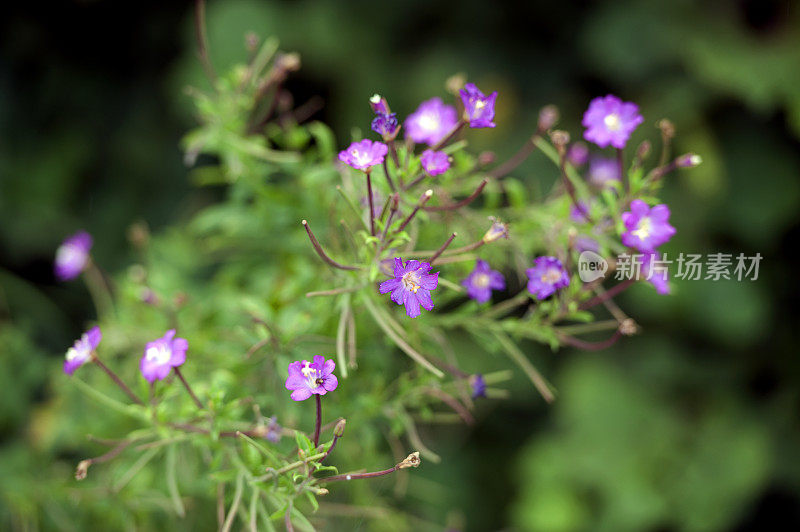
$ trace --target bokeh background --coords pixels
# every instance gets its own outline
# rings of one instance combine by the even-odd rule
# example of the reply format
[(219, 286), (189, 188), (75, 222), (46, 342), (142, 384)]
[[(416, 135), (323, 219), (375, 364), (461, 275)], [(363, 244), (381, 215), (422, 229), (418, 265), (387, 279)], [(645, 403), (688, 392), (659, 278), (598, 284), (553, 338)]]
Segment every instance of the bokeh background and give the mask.
[[(636, 287), (618, 299), (641, 324), (644, 333), (603, 352), (540, 349), (532, 357), (558, 388), (561, 398), (551, 407), (522, 385), (508, 400), (483, 404), (475, 429), (436, 442), (444, 462), (419, 472), (447, 487), (426, 503), (428, 514), (465, 530), (763, 530), (767, 524), (786, 529), (800, 528), (800, 388), (797, 237), (800, 226), (800, 4), (788, 1), (701, 1), (459, 2), (209, 1), (208, 21), (212, 60), (221, 70), (242, 58), (245, 32), (278, 36), (283, 49), (300, 52), (304, 67), (287, 83), (298, 104), (319, 95), (326, 104), (316, 116), (332, 126), (342, 146), (353, 128), (370, 120), (367, 97), (379, 91), (403, 117), (430, 95), (443, 95), (446, 77), (463, 71), (482, 88), (499, 91), (497, 128), (475, 139), (479, 149), (493, 150), (502, 161), (534, 131), (539, 107), (552, 102), (561, 108), (563, 125), (574, 132), (590, 98), (610, 92), (639, 103), (646, 120), (633, 139), (657, 138), (656, 120), (668, 116), (677, 127), (676, 152), (695, 151), (704, 157), (702, 167), (669, 177), (664, 193), (678, 231), (667, 252), (762, 254), (758, 281), (676, 282), (671, 297), (656, 297), (649, 287)], [(60, 471), (68, 480), (76, 458), (44, 443), (39, 425), (60, 411), (48, 379), (94, 312), (81, 283), (57, 284), (52, 275), (53, 252), (64, 236), (83, 227), (95, 236), (95, 257), (109, 271), (121, 270), (132, 258), (125, 234), (132, 221), (145, 220), (153, 232), (185, 219), (205, 197), (189, 184), (178, 139), (194, 124), (184, 86), (204, 83), (195, 54), (191, 3), (85, 1), (14, 4), (0, 19), (0, 528), (15, 527), (31, 503), (18, 494), (20, 483), (34, 483), (42, 472)], [(515, 173), (528, 180), (553, 180), (552, 171), (537, 154)]]

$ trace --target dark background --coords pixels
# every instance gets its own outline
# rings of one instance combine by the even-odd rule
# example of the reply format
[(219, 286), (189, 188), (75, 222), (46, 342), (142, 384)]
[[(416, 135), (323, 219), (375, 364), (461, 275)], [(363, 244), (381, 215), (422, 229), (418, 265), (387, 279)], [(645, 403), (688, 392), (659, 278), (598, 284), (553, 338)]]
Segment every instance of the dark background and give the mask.
[[(506, 3), (502, 2), (251, 2), (209, 2), (208, 16), (212, 58), (220, 70), (242, 58), (245, 31), (280, 37), (282, 48), (301, 52), (304, 67), (288, 84), (298, 104), (318, 94), (326, 104), (316, 117), (331, 125), (343, 146), (354, 124), (366, 124), (370, 114), (366, 99), (376, 91), (386, 96), (402, 117), (431, 95), (442, 95), (445, 78), (462, 71), (481, 86), (499, 91), (497, 128), (478, 138), (476, 149), (494, 149), (500, 160), (514, 152), (534, 127), (539, 107), (552, 102), (561, 108), (564, 126), (577, 134), (580, 117), (591, 97), (609, 92), (639, 103), (646, 120), (633, 139), (657, 138), (656, 120), (667, 115), (677, 125), (676, 153), (691, 150), (703, 155), (703, 166), (670, 178), (664, 193), (679, 233), (667, 248), (673, 252), (762, 254), (761, 272), (757, 282), (677, 282), (672, 296), (659, 299), (644, 286), (620, 299), (643, 326), (644, 334), (603, 353), (541, 352), (538, 360), (559, 388), (562, 400), (551, 408), (526, 395), (491, 407), (466, 441), (445, 442), (461, 459), (441, 469), (445, 481), (451, 466), (467, 481), (443, 496), (442, 507), (458, 507), (472, 530), (514, 526), (525, 529), (762, 529), (768, 521), (789, 529), (800, 526), (800, 453), (797, 276), (800, 110), (800, 12), (796, 3), (775, 1), (565, 2)], [(30, 346), (25, 361), (3, 357), (0, 417), (0, 474), (34, 475), (15, 462), (19, 445), (37, 445), (32, 415), (50, 396), (42, 367), (55, 364), (92, 314), (82, 286), (57, 284), (52, 274), (53, 252), (65, 235), (84, 227), (96, 237), (96, 259), (112, 272), (128, 264), (130, 251), (124, 234), (132, 221), (145, 220), (153, 231), (187, 217), (202, 195), (189, 185), (178, 141), (194, 123), (183, 86), (204, 83), (195, 56), (190, 3), (88, 1), (55, 3), (17, 3), (7, 8), (0, 22), (0, 329), (7, 344)], [(517, 172), (534, 180), (540, 167), (533, 160)], [(4, 491), (0, 504), (13, 514), (18, 501)]]

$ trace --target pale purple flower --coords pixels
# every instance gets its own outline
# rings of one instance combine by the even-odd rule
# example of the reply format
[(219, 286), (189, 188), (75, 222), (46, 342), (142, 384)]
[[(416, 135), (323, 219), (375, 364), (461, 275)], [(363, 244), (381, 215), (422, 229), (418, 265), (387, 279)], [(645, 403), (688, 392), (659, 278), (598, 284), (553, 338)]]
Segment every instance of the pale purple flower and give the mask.
[(600, 157), (598, 156), (591, 159), (589, 166), (589, 181), (596, 186), (600, 188), (610, 187), (616, 182), (621, 180), (620, 168), (619, 164), (615, 159)]
[(175, 338), (176, 331), (172, 329), (167, 331), (163, 337), (147, 343), (145, 346), (144, 352), (140, 362), (140, 370), (143, 376), (148, 382), (152, 383), (158, 380), (162, 380), (167, 377), (173, 367), (178, 367), (184, 364), (188, 347), (188, 341), (183, 338)]
[(659, 246), (667, 242), (676, 232), (675, 228), (668, 223), (670, 212), (668, 206), (664, 204), (657, 205), (651, 208), (642, 200), (636, 199), (631, 202), (629, 211), (622, 213), (622, 220), (626, 230), (621, 236), (621, 240), (624, 245), (634, 248), (644, 253), (652, 252)]
[(661, 260), (661, 255), (657, 252), (653, 252), (644, 254), (641, 261), (640, 271), (647, 281), (654, 286), (658, 294), (665, 295), (669, 294), (671, 290), (668, 280), (668, 273), (666, 269), (655, 265), (653, 263)]
[(91, 360), (92, 354), (96, 349), (102, 338), (102, 334), (99, 327), (95, 326), (81, 336), (66, 353), (63, 369), (67, 375), (71, 375), (80, 367)]
[(285, 382), (286, 390), (292, 390), (291, 399), (298, 401), (306, 400), (314, 394), (323, 395), (336, 389), (338, 385), (338, 379), (333, 373), (336, 363), (331, 359), (327, 360), (321, 355), (315, 355), (312, 363), (306, 360), (291, 362), (288, 367), (288, 377)]
[(408, 260), (404, 266), (402, 258), (394, 258), (393, 278), (383, 282), (379, 286), (379, 292), (383, 294), (391, 292), (391, 300), (400, 305), (404, 305), (408, 316), (413, 319), (421, 314), (420, 307), (430, 311), (434, 306), (429, 292), (438, 286), (438, 272), (430, 275), (431, 264), (414, 260)]
[(478, 259), (475, 267), (466, 279), (463, 280), (461, 284), (467, 289), (467, 293), (469, 297), (481, 303), (487, 302), (491, 297), (492, 290), (505, 290), (505, 281), (503, 275), (498, 271), (492, 270), (486, 261)]
[(61, 281), (65, 281), (73, 279), (79, 275), (85, 268), (89, 261), (89, 255), (92, 245), (92, 237), (86, 231), (81, 231), (65, 239), (56, 252), (54, 267), (55, 276)]
[(278, 424), (276, 415), (269, 418), (269, 422), (267, 426), (267, 431), (265, 435), (265, 439), (274, 443), (276, 443), (280, 441), (282, 434), (282, 427)]
[(587, 236), (580, 235), (575, 238), (574, 246), (575, 250), (579, 253), (586, 251), (592, 251), (596, 253), (599, 251), (599, 246), (598, 242), (594, 239)]
[(490, 243), (495, 241), (501, 238), (508, 239), (508, 224), (502, 222), (493, 217), (489, 217), (493, 222), (489, 230), (485, 234), (482, 239), (484, 243)]
[(577, 205), (573, 203), (570, 209), (570, 218), (573, 222), (582, 224), (588, 222), (588, 215), (590, 211), (590, 205), (583, 201), (578, 201)]
[(459, 91), (464, 108), (465, 117), (471, 128), (494, 128), (495, 124), (493, 121), (495, 114), (495, 102), (498, 94), (496, 91), (487, 96), (482, 93), (473, 83), (468, 83)]
[(347, 149), (340, 152), (338, 158), (341, 161), (356, 169), (366, 171), (371, 167), (382, 163), (388, 151), (387, 145), (380, 142), (374, 142), (368, 139), (365, 139), (359, 142), (353, 142)]
[(440, 98), (435, 97), (421, 103), (417, 110), (406, 118), (404, 125), (406, 136), (416, 143), (423, 143), (433, 146), (446, 137), (455, 127), (458, 121), (455, 107), (444, 104)]
[(537, 299), (545, 299), (554, 293), (559, 289), (567, 287), (570, 283), (570, 276), (558, 258), (550, 256), (542, 256), (535, 259), (533, 267), (526, 270), (529, 281), (527, 287), (530, 293), (534, 295)]
[(482, 397), (486, 397), (486, 383), (483, 374), (476, 374), (471, 376), (469, 380), (471, 385), (472, 391), (471, 397), (474, 399)]
[(567, 154), (567, 158), (571, 165), (578, 167), (586, 164), (589, 158), (589, 148), (584, 142), (575, 142), (568, 147)]
[(421, 155), (420, 159), (423, 169), (431, 176), (439, 175), (446, 172), (450, 167), (450, 161), (448, 155), (441, 151), (434, 151), (430, 149), (426, 149)]
[(620, 149), (624, 148), (631, 134), (643, 120), (636, 104), (624, 101), (613, 95), (608, 95), (604, 97), (598, 97), (591, 101), (589, 106), (583, 117), (582, 125), (587, 128), (583, 135), (585, 139), (601, 147), (613, 146)]

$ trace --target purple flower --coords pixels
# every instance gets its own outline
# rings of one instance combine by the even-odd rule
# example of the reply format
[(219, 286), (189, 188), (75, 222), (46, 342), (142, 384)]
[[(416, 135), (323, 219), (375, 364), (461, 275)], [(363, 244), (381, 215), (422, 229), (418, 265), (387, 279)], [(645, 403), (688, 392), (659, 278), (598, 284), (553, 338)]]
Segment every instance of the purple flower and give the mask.
[(602, 188), (611, 186), (615, 182), (620, 181), (621, 177), (619, 164), (615, 159), (600, 157), (593, 157), (590, 162), (589, 169), (589, 181), (598, 187)]
[(481, 397), (486, 397), (486, 385), (485, 380), (482, 374), (476, 374), (471, 376), (469, 380), (472, 389), (472, 393), (471, 395), (473, 399)]
[(81, 336), (66, 353), (63, 369), (67, 375), (71, 375), (80, 367), (91, 360), (92, 354), (99, 344), (102, 338), (102, 334), (99, 327), (95, 326)]
[(665, 295), (669, 294), (671, 290), (668, 280), (668, 273), (665, 267), (660, 267), (653, 263), (661, 260), (661, 255), (657, 252), (653, 252), (644, 254), (641, 261), (640, 271), (648, 282), (654, 286), (658, 294)]
[(574, 244), (575, 250), (579, 253), (586, 251), (592, 251), (596, 253), (599, 251), (599, 246), (598, 242), (594, 239), (587, 236), (580, 235), (576, 237)]
[(286, 390), (292, 390), (291, 399), (298, 401), (306, 400), (314, 394), (323, 395), (336, 389), (338, 385), (338, 379), (333, 373), (336, 363), (332, 360), (327, 360), (321, 355), (315, 355), (312, 363), (306, 360), (291, 362), (288, 367), (288, 377), (285, 382)]
[(435, 97), (421, 103), (415, 112), (408, 116), (404, 124), (407, 137), (416, 143), (425, 143), (432, 146), (436, 144), (450, 133), (457, 124), (457, 112), (455, 107), (444, 104), (440, 98)]
[(428, 274), (432, 266), (428, 263), (412, 260), (407, 261), (404, 267), (402, 258), (395, 258), (393, 274), (394, 278), (381, 283), (378, 291), (382, 294), (391, 292), (391, 300), (400, 305), (404, 305), (408, 316), (413, 319), (421, 314), (420, 306), (430, 311), (434, 306), (429, 292), (438, 286), (438, 273)]
[(371, 167), (382, 163), (387, 152), (388, 148), (385, 144), (365, 139), (359, 142), (354, 142), (345, 150), (339, 153), (339, 160), (356, 169), (366, 171)]
[(643, 122), (643, 118), (639, 113), (637, 104), (624, 102), (617, 97), (612, 95), (593, 99), (583, 117), (582, 125), (587, 128), (583, 135), (585, 139), (601, 147), (606, 147), (610, 145), (617, 148), (624, 148), (631, 134), (639, 124)]
[(56, 253), (54, 268), (55, 275), (59, 280), (64, 281), (73, 279), (79, 275), (85, 268), (89, 260), (89, 255), (92, 245), (92, 237), (86, 231), (81, 231), (65, 239), (58, 249)]
[(158, 380), (162, 380), (167, 377), (173, 367), (181, 366), (185, 362), (188, 345), (188, 341), (183, 338), (174, 338), (176, 331), (172, 329), (167, 331), (163, 337), (155, 340), (146, 344), (143, 355), (140, 362), (140, 370), (143, 376), (148, 382), (152, 383)]
[(590, 211), (590, 205), (583, 201), (578, 201), (578, 205), (572, 204), (570, 211), (570, 218), (573, 222), (578, 223), (585, 223), (588, 221), (587, 217)]
[(493, 217), (489, 217), (493, 222), (491, 227), (485, 234), (482, 239), (484, 243), (490, 243), (495, 241), (501, 238), (508, 239), (508, 224), (501, 222)]
[(578, 167), (586, 164), (589, 158), (589, 150), (587, 145), (582, 142), (575, 142), (569, 146), (567, 153), (567, 158), (571, 165)]
[(631, 202), (630, 211), (622, 213), (622, 220), (626, 230), (621, 236), (622, 243), (645, 253), (653, 251), (659, 246), (667, 242), (676, 232), (675, 228), (668, 223), (670, 212), (666, 204), (657, 205), (651, 208), (642, 200), (636, 199)]
[(535, 259), (533, 268), (526, 269), (526, 273), (529, 279), (528, 286), (528, 291), (538, 299), (544, 299), (555, 293), (558, 289), (567, 287), (570, 283), (570, 278), (568, 273), (558, 258), (550, 256), (542, 256)]
[(396, 113), (387, 113), (389, 114), (378, 113), (371, 123), (371, 129), (382, 136), (386, 142), (395, 138), (400, 129), (400, 128)]
[(461, 100), (464, 106), (465, 119), (469, 121), (470, 128), (494, 128), (495, 124), (493, 121), (495, 114), (495, 103), (498, 93), (495, 91), (486, 97), (473, 83), (467, 83), (460, 91)]
[(492, 290), (505, 290), (505, 281), (503, 276), (500, 272), (490, 269), (488, 262), (478, 259), (475, 267), (466, 279), (463, 280), (461, 284), (465, 287), (470, 298), (474, 299), (480, 303), (485, 303), (490, 299)]
[(428, 149), (423, 152), (420, 159), (423, 169), (431, 176), (439, 175), (447, 171), (450, 167), (450, 163), (448, 155), (441, 151), (435, 151)]
[(280, 441), (282, 434), (282, 427), (278, 424), (276, 416), (272, 416), (269, 420), (267, 427), (267, 431), (264, 437), (269, 441), (276, 443)]

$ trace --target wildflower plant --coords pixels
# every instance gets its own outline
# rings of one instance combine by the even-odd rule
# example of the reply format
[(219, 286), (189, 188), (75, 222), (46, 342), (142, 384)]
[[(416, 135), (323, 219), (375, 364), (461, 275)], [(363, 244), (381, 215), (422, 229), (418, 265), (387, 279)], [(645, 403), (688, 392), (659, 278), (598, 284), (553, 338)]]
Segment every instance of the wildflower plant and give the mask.
[[(645, 171), (649, 148), (628, 146), (631, 133), (646, 122), (635, 106), (610, 95), (590, 103), (584, 119), (586, 144), (557, 129), (558, 111), (544, 106), (531, 134), (509, 160), (498, 163), (470, 151), (470, 139), (499, 124), (495, 107), (503, 104), (503, 95), (472, 83), (449, 82), (450, 95), (433, 95), (407, 116), (390, 110), (391, 95), (365, 98), (375, 116), (359, 128), (367, 134), (338, 143), (325, 125), (310, 120), (316, 101), (295, 105), (283, 82), (300, 65), (299, 55), (279, 53), (276, 42), (248, 37), (249, 62), (219, 76), (208, 58), (201, 1), (198, 12), (200, 52), (211, 90), (190, 89), (200, 125), (184, 139), (186, 159), (196, 184), (224, 186), (225, 198), (200, 210), (186, 224), (156, 236), (137, 224), (128, 235), (139, 257), (126, 273), (110, 281), (98, 268), (94, 284), (99, 322), (67, 351), (64, 369), (77, 390), (121, 416), (120, 434), (102, 436), (107, 452), (80, 462), (75, 476), (85, 478), (91, 465), (114, 461), (122, 464), (114, 489), (149, 489), (145, 480), (135, 481), (146, 467), (158, 468), (172, 508), (182, 517), (195, 499), (213, 502), (221, 528), (228, 530), (240, 518), (252, 528), (312, 529), (329, 498), (347, 503), (354, 492), (340, 486), (387, 475), (403, 475), (423, 462), (447, 460), (419, 435), (418, 424), (473, 423), (475, 403), (504, 396), (500, 385), (515, 373), (523, 374), (549, 403), (556, 392), (530, 360), (531, 341), (556, 349), (566, 346), (592, 350), (606, 348), (639, 328), (612, 299), (632, 283), (624, 281), (605, 290), (602, 279), (584, 284), (575, 271), (580, 252), (589, 248), (607, 257), (630, 251), (646, 251), (651, 265), (674, 232), (667, 207), (656, 198), (665, 175), (698, 164), (694, 155), (670, 159), (671, 125), (662, 121), (662, 160)], [(556, 185), (537, 200), (528, 182), (513, 176), (524, 160), (536, 151), (552, 161)], [(465, 362), (452, 343), (460, 337), (479, 347), (480, 357)], [(594, 177), (601, 157), (616, 164), (604, 178)], [(668, 280), (651, 281), (660, 294), (669, 292)], [(597, 341), (583, 336), (605, 332), (611, 335)], [(603, 308), (613, 318), (599, 320)]]

